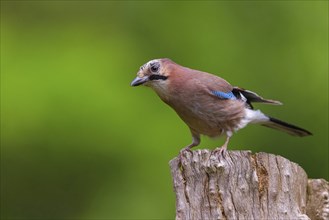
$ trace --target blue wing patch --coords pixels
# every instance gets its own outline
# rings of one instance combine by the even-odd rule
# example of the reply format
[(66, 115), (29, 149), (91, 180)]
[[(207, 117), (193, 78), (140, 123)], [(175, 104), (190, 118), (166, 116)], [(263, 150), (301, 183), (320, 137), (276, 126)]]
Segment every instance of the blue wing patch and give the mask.
[(227, 92), (227, 93), (219, 91), (212, 91), (213, 94), (218, 97), (224, 99), (228, 99), (235, 100), (237, 99), (232, 92)]

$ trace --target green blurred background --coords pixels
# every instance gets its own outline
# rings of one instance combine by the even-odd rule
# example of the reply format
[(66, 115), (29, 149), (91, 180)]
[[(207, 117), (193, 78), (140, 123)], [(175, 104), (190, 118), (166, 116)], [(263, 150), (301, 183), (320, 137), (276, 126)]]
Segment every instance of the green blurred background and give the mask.
[[(328, 1), (322, 1), (248, 1), (185, 1), (181, 2), (165, 1), (51, 1), (1, 1), (1, 219), (166, 219), (175, 217), (175, 201), (168, 163), (191, 139), (188, 129), (173, 111), (160, 101), (153, 91), (145, 87), (131, 88), (130, 83), (141, 65), (153, 58), (168, 57), (180, 64), (193, 68), (217, 74), (235, 85), (255, 91), (265, 97), (282, 101), (286, 105), (280, 106), (255, 105), (268, 114), (308, 129), (314, 133), (313, 137), (299, 138), (259, 126), (251, 126), (238, 132), (232, 139), (229, 148), (233, 150), (248, 150), (278, 154), (300, 164), (311, 178), (328, 178)], [(223, 143), (224, 139), (212, 140), (204, 137), (199, 148), (215, 148)]]

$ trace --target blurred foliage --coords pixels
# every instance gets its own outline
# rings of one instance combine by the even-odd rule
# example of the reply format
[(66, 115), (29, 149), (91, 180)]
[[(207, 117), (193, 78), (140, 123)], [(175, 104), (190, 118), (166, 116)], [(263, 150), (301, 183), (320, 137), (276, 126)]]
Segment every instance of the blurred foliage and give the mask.
[[(193, 68), (217, 74), (235, 85), (255, 91), (265, 97), (282, 101), (286, 105), (280, 106), (256, 105), (264, 112), (310, 130), (315, 134), (311, 137), (297, 138), (259, 126), (251, 126), (242, 130), (232, 138), (229, 148), (268, 152), (281, 155), (301, 165), (312, 178), (328, 178), (328, 1), (181, 1), (1, 1), (1, 219), (136, 219), (174, 218), (175, 202), (168, 163), (191, 139), (188, 129), (173, 111), (161, 102), (154, 92), (146, 88), (131, 88), (129, 85), (139, 67), (150, 59), (168, 57), (180, 64)], [(223, 144), (223, 139), (214, 140), (203, 138), (200, 148), (214, 148)]]

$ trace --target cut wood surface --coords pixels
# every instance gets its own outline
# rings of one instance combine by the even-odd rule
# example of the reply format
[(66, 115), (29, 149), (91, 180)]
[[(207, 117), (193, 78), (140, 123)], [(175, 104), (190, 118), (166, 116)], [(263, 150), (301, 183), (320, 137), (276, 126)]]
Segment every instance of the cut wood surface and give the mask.
[(259, 153), (253, 154), (249, 151), (228, 151), (225, 157), (220, 157), (208, 150), (196, 150), (191, 152), (185, 151), (181, 156), (170, 161), (171, 172), (173, 180), (174, 190), (176, 194), (176, 219), (272, 219), (328, 219), (329, 214), (328, 192), (329, 186), (328, 182), (322, 179), (316, 180), (308, 180), (307, 174), (299, 165), (280, 156), (264, 153)]

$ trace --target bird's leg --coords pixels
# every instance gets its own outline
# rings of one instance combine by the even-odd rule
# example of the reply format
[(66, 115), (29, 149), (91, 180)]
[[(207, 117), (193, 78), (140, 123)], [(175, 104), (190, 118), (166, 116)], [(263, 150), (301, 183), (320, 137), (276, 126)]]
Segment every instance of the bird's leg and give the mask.
[(183, 152), (188, 151), (191, 153), (192, 153), (191, 150), (192, 147), (197, 146), (200, 144), (200, 134), (196, 133), (192, 131), (191, 130), (192, 138), (192, 143), (189, 145), (185, 147), (181, 150), (180, 149), (180, 153), (179, 155), (181, 160), (182, 158), (182, 156)]
[(226, 135), (226, 140), (224, 144), (220, 147), (216, 148), (213, 152), (215, 154), (219, 153), (219, 155), (224, 157), (225, 153), (226, 155), (227, 149), (227, 148), (231, 135)]

